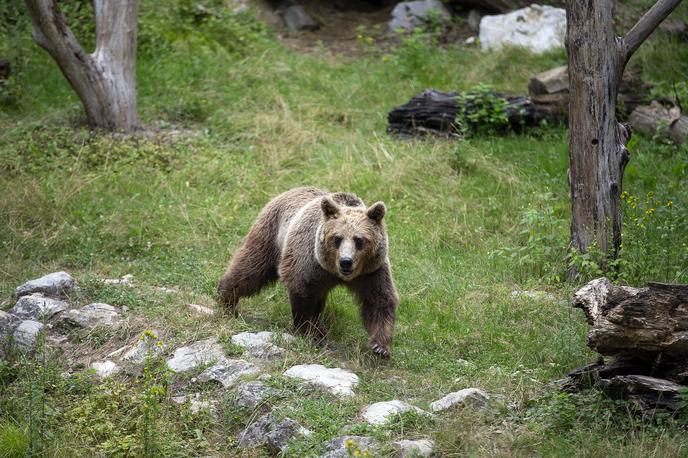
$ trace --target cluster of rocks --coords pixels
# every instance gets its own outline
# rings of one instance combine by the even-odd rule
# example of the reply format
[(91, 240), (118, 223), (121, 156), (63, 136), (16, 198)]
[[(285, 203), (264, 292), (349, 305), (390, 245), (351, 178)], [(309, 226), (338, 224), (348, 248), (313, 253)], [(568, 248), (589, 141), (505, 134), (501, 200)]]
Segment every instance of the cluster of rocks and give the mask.
[(68, 299), (69, 295), (76, 287), (74, 280), (67, 272), (55, 272), (27, 282), (16, 288), (15, 293), (17, 300), (14, 306), (7, 312), (0, 311), (0, 341), (5, 345), (12, 343), (21, 351), (27, 353), (35, 349), (40, 332), (49, 333), (49, 340), (60, 342), (66, 338), (59, 332), (76, 328), (93, 328), (101, 326), (114, 326), (121, 320), (120, 312), (114, 307), (107, 304), (97, 303), (88, 304), (80, 308), (72, 308)]
[[(265, 447), (270, 453), (277, 454), (284, 451), (293, 441), (308, 437), (312, 432), (277, 409), (271, 409), (270, 402), (281, 394), (267, 382), (271, 377), (268, 372), (283, 364), (285, 356), (290, 354), (289, 346), (296, 338), (288, 333), (263, 332), (241, 332), (231, 336), (231, 343), (243, 350), (240, 358), (229, 358), (222, 344), (214, 337), (196, 341), (172, 350), (166, 348), (157, 330), (147, 330), (135, 341), (107, 354), (103, 359), (91, 363), (90, 368), (100, 378), (112, 377), (133, 365), (141, 365), (151, 356), (162, 358), (169, 354), (165, 362), (171, 373), (180, 374), (201, 371), (171, 397), (175, 404), (186, 406), (192, 414), (207, 413), (217, 416), (217, 402), (212, 396), (217, 390), (202, 390), (200, 384), (215, 384), (220, 391), (232, 390), (234, 405), (260, 413), (238, 436), (238, 445), (243, 448)], [(92, 303), (80, 308), (71, 308), (68, 294), (77, 288), (73, 278), (65, 272), (57, 272), (25, 283), (16, 289), (17, 303), (7, 312), (0, 312), (0, 337), (11, 337), (22, 351), (31, 352), (40, 332), (50, 329), (51, 334), (76, 328), (114, 327), (122, 322), (122, 312), (108, 304)], [(427, 412), (405, 401), (397, 399), (375, 402), (362, 409), (360, 416), (362, 421), (372, 426), (385, 426), (398, 416), (409, 412), (429, 417), (458, 405), (480, 410), (487, 408), (489, 396), (481, 390), (470, 388), (449, 394), (431, 403)], [(282, 377), (293, 380), (310, 389), (322, 390), (345, 402), (355, 398), (359, 376), (347, 369), (316, 364), (296, 364), (281, 371)], [(346, 457), (367, 451), (373, 454), (386, 448), (371, 438), (360, 436), (343, 436), (326, 443), (324, 457)], [(433, 440), (425, 438), (416, 440), (400, 440), (391, 444), (400, 456), (432, 456), (434, 448)], [(104, 282), (111, 285), (132, 286), (132, 276)], [(191, 309), (202, 315), (213, 311), (208, 307), (190, 305)]]

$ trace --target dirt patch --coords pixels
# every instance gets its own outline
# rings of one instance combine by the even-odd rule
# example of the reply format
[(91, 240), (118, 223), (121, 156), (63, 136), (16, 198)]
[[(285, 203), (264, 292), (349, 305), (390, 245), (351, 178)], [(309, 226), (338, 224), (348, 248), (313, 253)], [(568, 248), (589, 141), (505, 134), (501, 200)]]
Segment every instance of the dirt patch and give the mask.
[[(399, 43), (399, 36), (389, 35), (387, 30), (393, 8), (399, 1), (366, 2), (362, 0), (354, 1), (343, 1), (302, 0), (298, 2), (319, 25), (318, 30), (297, 32), (282, 28), (279, 32), (279, 38), (288, 47), (300, 52), (320, 52), (325, 51), (336, 54), (357, 55), (368, 53), (373, 49), (384, 50)], [(444, 33), (442, 43), (461, 42), (473, 34), (465, 22), (458, 19)]]

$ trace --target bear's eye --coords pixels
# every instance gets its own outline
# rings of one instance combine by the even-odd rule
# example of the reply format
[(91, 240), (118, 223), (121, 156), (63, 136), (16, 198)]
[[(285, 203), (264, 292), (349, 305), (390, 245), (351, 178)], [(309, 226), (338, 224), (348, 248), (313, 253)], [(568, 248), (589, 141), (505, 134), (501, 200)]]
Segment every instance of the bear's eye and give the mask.
[(362, 250), (365, 244), (365, 240), (359, 237), (354, 237), (354, 239), (355, 245), (357, 250)]
[(335, 247), (335, 248), (339, 248), (340, 245), (343, 239), (341, 236), (336, 236), (334, 237), (333, 238), (333, 243)]

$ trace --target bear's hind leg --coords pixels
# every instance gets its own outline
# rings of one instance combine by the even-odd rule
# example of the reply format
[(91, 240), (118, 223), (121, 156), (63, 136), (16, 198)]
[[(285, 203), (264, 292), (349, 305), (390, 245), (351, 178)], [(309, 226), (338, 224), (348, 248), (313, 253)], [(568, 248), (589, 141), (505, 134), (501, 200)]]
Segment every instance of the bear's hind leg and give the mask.
[(237, 252), (233, 258), (226, 272), (221, 279), (218, 288), (221, 303), (236, 316), (238, 315), (237, 304), (240, 298), (256, 294), (264, 287), (278, 279), (276, 256), (271, 250), (248, 249), (245, 243)]

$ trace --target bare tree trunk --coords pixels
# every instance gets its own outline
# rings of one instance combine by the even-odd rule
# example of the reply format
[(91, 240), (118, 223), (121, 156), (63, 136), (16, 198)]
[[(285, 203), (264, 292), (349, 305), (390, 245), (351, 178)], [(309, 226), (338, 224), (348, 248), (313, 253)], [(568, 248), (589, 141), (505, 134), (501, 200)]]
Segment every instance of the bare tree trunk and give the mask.
[(137, 125), (136, 94), (136, 51), (138, 0), (93, 0), (96, 26), (96, 49), (91, 55), (85, 52), (68, 26), (66, 19), (57, 5), (57, 0), (26, 0), (33, 24), (33, 39), (52, 56), (84, 105), (89, 125), (93, 128), (100, 128), (112, 131), (132, 131)]
[[(659, 0), (623, 38), (616, 35), (613, 28), (614, 0), (569, 0), (567, 11), (567, 45), (570, 88), (569, 124), (569, 177), (572, 205), (571, 248), (585, 253), (594, 242), (602, 252), (615, 259), (618, 255), (621, 243), (621, 216), (620, 199), (624, 169), (630, 158), (626, 145), (630, 137), (630, 128), (617, 122), (615, 117), (618, 88), (627, 62), (640, 45), (682, 0)], [(569, 277), (575, 277), (576, 271), (569, 271)]]

